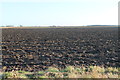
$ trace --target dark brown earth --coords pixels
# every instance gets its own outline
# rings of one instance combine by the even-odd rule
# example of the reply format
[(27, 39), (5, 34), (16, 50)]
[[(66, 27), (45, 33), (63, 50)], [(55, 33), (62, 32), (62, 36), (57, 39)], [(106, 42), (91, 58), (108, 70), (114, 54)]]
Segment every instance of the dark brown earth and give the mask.
[(19, 70), (34, 71), (39, 70), (43, 70), (49, 67), (50, 66), (56, 66), (62, 68), (63, 68), (68, 65), (77, 66), (81, 66), (98, 65), (107, 67), (109, 66), (113, 67), (117, 67), (119, 66), (118, 57), (118, 52), (119, 54), (118, 47), (118, 28), (29, 28), (31, 29), (27, 28), (13, 28), (5, 29), (6, 28), (2, 29), (2, 51), (3, 63), (2, 61), (3, 69), (6, 71)]

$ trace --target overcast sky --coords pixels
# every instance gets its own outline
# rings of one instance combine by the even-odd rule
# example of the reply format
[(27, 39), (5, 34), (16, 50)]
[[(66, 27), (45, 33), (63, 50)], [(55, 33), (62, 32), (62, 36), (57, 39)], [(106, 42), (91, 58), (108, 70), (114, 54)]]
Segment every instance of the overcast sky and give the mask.
[(19, 26), (17, 25), (34, 26), (49, 26), (53, 25), (60, 26), (74, 26), (91, 25), (117, 25), (118, 23), (118, 1), (120, 0), (1, 0), (0, 3), (0, 26), (4, 25), (12, 25)]

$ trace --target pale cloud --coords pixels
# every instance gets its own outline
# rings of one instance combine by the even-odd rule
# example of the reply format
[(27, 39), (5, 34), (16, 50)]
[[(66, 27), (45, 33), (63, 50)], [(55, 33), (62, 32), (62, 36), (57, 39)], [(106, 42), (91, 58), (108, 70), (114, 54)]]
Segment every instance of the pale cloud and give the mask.
[(118, 25), (118, 8), (116, 7), (112, 7), (114, 8), (111, 8), (102, 12), (96, 16), (94, 16), (94, 20), (96, 20), (96, 22), (94, 21), (96, 24), (100, 24), (100, 23), (104, 24), (108, 25), (106, 24), (111, 25)]
[(116, 24), (117, 26), (118, 22), (118, 8), (116, 7), (112, 7), (114, 8), (108, 9), (105, 13), (107, 14), (103, 15), (105, 18), (105, 20), (109, 20), (107, 22), (111, 24), (112, 22), (112, 24)]
[(119, 0), (0, 0), (0, 2), (108, 2), (109, 3), (111, 1), (115, 2), (119, 2)]
[[(86, 3), (84, 2), (90, 3), (86, 6), (90, 7), (89, 6), (92, 8), (86, 9), (85, 6), (81, 5), (80, 7), (81, 9), (80, 13), (81, 12), (83, 11), (84, 13), (84, 9), (89, 10), (90, 10), (90, 13), (88, 14), (87, 15), (85, 11), (85, 13), (80, 15), (79, 14), (75, 15), (77, 14), (74, 14), (73, 15), (75, 17), (71, 17), (71, 13), (70, 15), (66, 15), (69, 16), (70, 16), (70, 17), (68, 17), (66, 18), (68, 19), (64, 19), (64, 21), (61, 17), (64, 17), (62, 18), (66, 17), (66, 16), (63, 15), (60, 16), (60, 19), (62, 19), (62, 20), (57, 22), (57, 21), (53, 19), (54, 20), (48, 21), (48, 23), (52, 22), (51, 23), (50, 25), (54, 23), (56, 23), (56, 25), (66, 25), (64, 24), (73, 25), (89, 25), (93, 24), (91, 25), (95, 24), (96, 26), (96, 24), (100, 25), (98, 24), (111, 25), (117, 25), (118, 23), (118, 5), (117, 7), (119, 0), (0, 0), (0, 2), (33, 2), (34, 5), (34, 2), (58, 2), (58, 3), (61, 2), (81, 2)], [(90, 6), (95, 4), (100, 4), (93, 7)], [(66, 14), (69, 12), (65, 11), (65, 15)], [(0, 16), (1, 18), (1, 14), (0, 12)], [(55, 19), (57, 18), (55, 17), (54, 17)], [(76, 12), (78, 12), (77, 10)], [(47, 23), (46, 21), (45, 23)], [(61, 8), (62, 10), (62, 7)], [(46, 18), (47, 20), (47, 17)]]
[(65, 2), (76, 1), (80, 1), (78, 0), (1, 0), (1, 2)]

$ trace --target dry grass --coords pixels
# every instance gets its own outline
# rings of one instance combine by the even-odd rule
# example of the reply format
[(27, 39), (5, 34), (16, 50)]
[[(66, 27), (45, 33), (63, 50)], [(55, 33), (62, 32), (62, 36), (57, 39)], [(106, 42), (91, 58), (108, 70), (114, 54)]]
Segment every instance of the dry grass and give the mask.
[(102, 67), (98, 66), (90, 66), (86, 68), (87, 67), (80, 67), (68, 66), (64, 69), (60, 69), (53, 67), (49, 67), (47, 70), (43, 71), (39, 71), (34, 73), (34, 72), (19, 71), (5, 72), (4, 71), (3, 78), (7, 79), (8, 78), (29, 78), (27, 79), (32, 78), (120, 78), (118, 75), (119, 75), (119, 73), (118, 68), (109, 67), (107, 68)]

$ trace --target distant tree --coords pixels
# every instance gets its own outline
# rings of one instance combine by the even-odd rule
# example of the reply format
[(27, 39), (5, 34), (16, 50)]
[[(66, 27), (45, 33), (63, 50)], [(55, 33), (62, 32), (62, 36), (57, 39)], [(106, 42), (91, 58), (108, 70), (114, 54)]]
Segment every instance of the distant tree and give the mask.
[(23, 27), (21, 24), (20, 27)]
[(6, 27), (14, 27), (14, 25), (6, 25)]
[(0, 26), (1, 27), (6, 27), (4, 26)]
[(52, 27), (56, 27), (54, 24), (53, 26), (49, 26)]

